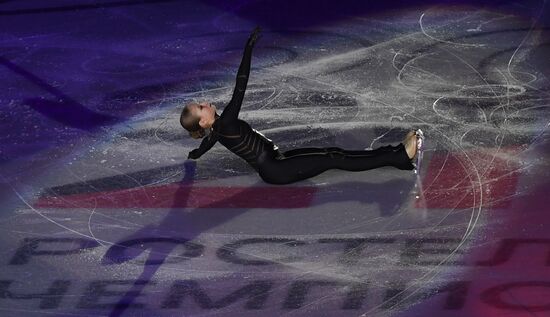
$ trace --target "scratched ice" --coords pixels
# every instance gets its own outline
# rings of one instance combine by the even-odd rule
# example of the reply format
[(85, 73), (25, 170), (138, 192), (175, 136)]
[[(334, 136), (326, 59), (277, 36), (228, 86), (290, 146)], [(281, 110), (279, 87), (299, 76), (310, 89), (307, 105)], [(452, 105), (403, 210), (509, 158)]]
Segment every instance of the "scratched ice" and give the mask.
[[(83, 92), (67, 79), (37, 84), (41, 58), (46, 72), (57, 67), (52, 60), (61, 53), (40, 39), (61, 36), (54, 32), (23, 40), (37, 43), (26, 51), (18, 38), (7, 33), (0, 41), (9, 48), (0, 63), (40, 87), (58, 87), (47, 92), (78, 108), (82, 99), (98, 106), (88, 116), (102, 124), (92, 128), (43, 110), (52, 104), (32, 103), (25, 117), (34, 122), (46, 116), (59, 126), (71, 128), (57, 136), (63, 155), (41, 152), (33, 156), (29, 166), (44, 166), (31, 177), (23, 171), (0, 174), (13, 199), (6, 203), (13, 211), (0, 222), (4, 261), (0, 281), (0, 308), (3, 316), (60, 315), (201, 316), (484, 316), (489, 312), (525, 316), (549, 303), (542, 298), (549, 287), (534, 265), (514, 263), (514, 259), (529, 256), (518, 239), (539, 239), (530, 246), (534, 259), (546, 249), (536, 244), (548, 237), (542, 228), (550, 223), (541, 215), (525, 212), (540, 207), (547, 171), (548, 79), (544, 71), (547, 31), (532, 20), (507, 12), (471, 8), (438, 6), (422, 10), (412, 9), (370, 17), (355, 17), (333, 24), (285, 32), (265, 31), (253, 56), (253, 68), (240, 118), (274, 141), (282, 150), (311, 146), (337, 146), (348, 149), (363, 149), (398, 143), (410, 128), (422, 128), (427, 136), (425, 162), (418, 179), (413, 173), (387, 168), (361, 172), (331, 170), (308, 180), (285, 186), (266, 185), (246, 163), (218, 144), (196, 161), (186, 161), (187, 153), (200, 143), (186, 136), (178, 121), (182, 105), (192, 100), (213, 102), (221, 111), (231, 96), (246, 26), (235, 32), (190, 32), (178, 36), (176, 19), (171, 17), (172, 33), (115, 44), (112, 51), (85, 54), (86, 46), (67, 48), (68, 62), (96, 80), (91, 92)], [(211, 64), (178, 80), (161, 74), (201, 61)], [(150, 34), (157, 32), (124, 8), (111, 14), (131, 21)], [(230, 14), (214, 11), (210, 21), (214, 25), (238, 25)], [(177, 57), (190, 45), (198, 48), (187, 61)], [(12, 65), (28, 65), (34, 76), (18, 70)], [(14, 100), (6, 106), (13, 114), (21, 104)], [(525, 270), (510, 278), (510, 270), (517, 266)], [(2, 99), (16, 100), (15, 92), (6, 92)], [(92, 134), (75, 136), (75, 127)], [(499, 297), (503, 289), (516, 299)], [(132, 47), (142, 46), (138, 53), (131, 53)], [(2, 77), (10, 87), (16, 81)], [(164, 82), (148, 81), (158, 75)], [(131, 114), (126, 121), (114, 120)], [(535, 224), (542, 229), (529, 231)]]

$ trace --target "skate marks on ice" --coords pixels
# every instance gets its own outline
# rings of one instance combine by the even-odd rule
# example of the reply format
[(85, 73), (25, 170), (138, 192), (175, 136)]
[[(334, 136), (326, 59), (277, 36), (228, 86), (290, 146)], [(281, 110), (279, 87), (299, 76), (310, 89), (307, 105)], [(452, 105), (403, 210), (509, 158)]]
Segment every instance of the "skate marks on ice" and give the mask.
[[(272, 285), (256, 283), (254, 289), (274, 303), (255, 302), (241, 310), (252, 315), (257, 308), (275, 315), (316, 315), (320, 311), (387, 316), (425, 299), (426, 291), (451, 282), (461, 282), (460, 273), (471, 264), (461, 262), (461, 256), (470, 248), (484, 244), (473, 233), (482, 226), (482, 212), (496, 200), (488, 190), (501, 179), (530, 167), (521, 163), (522, 151), (548, 125), (540, 119), (548, 117), (546, 80), (529, 59), (528, 51), (538, 49), (535, 34), (523, 20), (488, 12), (456, 12), (429, 10), (407, 25), (409, 33), (393, 38), (368, 38), (377, 44), (347, 52), (320, 51), (316, 60), (314, 47), (307, 48), (308, 62), (302, 59), (299, 47), (295, 59), (254, 70), (241, 116), (283, 148), (331, 145), (353, 149), (398, 142), (410, 127), (422, 128), (428, 137), (424, 190), (427, 202), (414, 202), (409, 195), (414, 180), (408, 175), (388, 169), (359, 173), (329, 172), (295, 186), (298, 193), (312, 196), (306, 207), (274, 208), (263, 205), (233, 208), (244, 197), (267, 194), (253, 189), (263, 186), (247, 166), (218, 145), (194, 163), (183, 163), (187, 152), (198, 145), (194, 140), (177, 138), (184, 135), (176, 119), (180, 109), (177, 94), (164, 105), (140, 116), (61, 168), (51, 172), (48, 177), (37, 181), (43, 189), (41, 198), (56, 197), (68, 203), (54, 208), (34, 207), (34, 195), (18, 194), (29, 206), (3, 225), (28, 233), (22, 225), (34, 223), (32, 234), (12, 234), (13, 245), (29, 245), (33, 240), (19, 241), (21, 237), (51, 235), (63, 237), (68, 231), (90, 241), (80, 254), (69, 254), (70, 265), (88, 268), (98, 279), (127, 279), (142, 275), (141, 284), (133, 281), (126, 285), (144, 293), (143, 287), (157, 287), (146, 307), (169, 315), (178, 306), (177, 291), (204, 288), (221, 299), (230, 292), (216, 294), (215, 289), (240, 289), (244, 278), (273, 281)], [(171, 190), (170, 202), (183, 195), (190, 208), (139, 208), (143, 198), (154, 200), (153, 185)], [(188, 92), (180, 98), (203, 98), (223, 106), (233, 87), (219, 79), (220, 85)], [(53, 270), (52, 278), (74, 278), (74, 292), (98, 285), (78, 271)], [(59, 308), (76, 314), (95, 309), (89, 293), (82, 291), (82, 299), (67, 300)], [(229, 301), (195, 307), (197, 313), (233, 313), (237, 308)], [(216, 186), (241, 187), (241, 191), (220, 201), (214, 198), (199, 200)], [(44, 262), (30, 261), (24, 265), (65, 267), (59, 254), (40, 255)], [(444, 251), (430, 256), (419, 248), (424, 242)], [(328, 285), (335, 281), (344, 285), (310, 291), (307, 283)], [(37, 242), (44, 248), (63, 245), (62, 240)], [(176, 183), (191, 175), (195, 183), (190, 187)], [(175, 279), (195, 280), (198, 284), (172, 284)], [(456, 199), (439, 198), (442, 191), (452, 191)], [(103, 198), (101, 210), (88, 203)], [(127, 292), (131, 303), (144, 302)], [(82, 200), (74, 199), (75, 194), (90, 194)], [(138, 312), (144, 307), (129, 306), (128, 310)], [(115, 261), (109, 265), (97, 266), (108, 259)], [(130, 201), (121, 208), (119, 198)], [(494, 172), (497, 163), (507, 167)], [(44, 290), (52, 280), (43, 280)], [(186, 256), (179, 245), (189, 248)], [(114, 199), (110, 208), (104, 201)]]

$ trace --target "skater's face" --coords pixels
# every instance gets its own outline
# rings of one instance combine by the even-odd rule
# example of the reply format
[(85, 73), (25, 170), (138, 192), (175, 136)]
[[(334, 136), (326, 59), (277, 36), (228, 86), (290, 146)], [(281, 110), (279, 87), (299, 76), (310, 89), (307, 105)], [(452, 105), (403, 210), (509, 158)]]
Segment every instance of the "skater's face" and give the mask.
[(216, 107), (210, 103), (206, 102), (201, 102), (199, 103), (193, 103), (189, 105), (191, 113), (200, 120), (199, 124), (204, 128), (210, 128), (213, 123), (215, 119)]

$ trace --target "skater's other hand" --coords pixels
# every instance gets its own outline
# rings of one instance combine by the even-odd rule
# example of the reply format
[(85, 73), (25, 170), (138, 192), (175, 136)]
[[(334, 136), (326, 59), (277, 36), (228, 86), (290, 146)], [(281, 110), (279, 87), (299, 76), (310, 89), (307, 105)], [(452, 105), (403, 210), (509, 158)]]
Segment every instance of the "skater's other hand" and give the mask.
[(190, 159), (196, 159), (200, 157), (199, 153), (198, 155), (198, 151), (199, 150), (195, 149), (190, 152), (189, 153), (187, 158)]

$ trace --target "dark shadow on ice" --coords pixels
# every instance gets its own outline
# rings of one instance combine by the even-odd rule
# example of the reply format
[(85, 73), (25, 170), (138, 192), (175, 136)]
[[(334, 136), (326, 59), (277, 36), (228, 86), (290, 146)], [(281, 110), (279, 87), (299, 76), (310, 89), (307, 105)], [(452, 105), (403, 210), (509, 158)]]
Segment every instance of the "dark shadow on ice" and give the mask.
[[(0, 10), (0, 16), (12, 16), (30, 14), (41, 14), (63, 12), (78, 12), (83, 10), (98, 9), (114, 8), (119, 7), (127, 7), (137, 5), (152, 4), (168, 2), (173, 2), (177, 0), (136, 0), (125, 0), (123, 1), (118, 1), (103, 3), (102, 2), (85, 4), (76, 4), (61, 6), (43, 7), (27, 8), (8, 10)], [(6, 2), (8, 1), (0, 1), (0, 3)]]
[(52, 100), (37, 98), (26, 99), (22, 103), (28, 105), (36, 111), (51, 119), (59, 122), (67, 126), (88, 131), (101, 126), (114, 124), (121, 121), (119, 118), (108, 115), (97, 113), (87, 108), (35, 75), (19, 66), (4, 58), (0, 57), (0, 65), (2, 65), (11, 71), (23, 77), (28, 81), (46, 91), (55, 97), (57, 100)]
[(23, 103), (29, 106), (36, 111), (51, 119), (70, 127), (79, 129), (89, 131), (101, 126), (112, 125), (117, 123), (122, 120), (112, 116), (97, 113), (83, 106), (71, 99), (63, 98), (55, 101), (46, 99), (36, 98), (23, 100)]
[[(199, 256), (202, 252), (202, 246), (190, 241), (200, 234), (229, 220), (247, 211), (247, 208), (230, 208), (217, 211), (213, 210), (206, 212), (200, 209), (216, 208), (235, 199), (239, 196), (246, 197), (251, 194), (248, 189), (223, 201), (216, 201), (210, 206), (204, 206), (186, 212), (180, 207), (172, 207), (164, 219), (157, 225), (149, 225), (128, 236), (121, 239), (106, 252), (102, 261), (102, 265), (114, 265), (126, 262), (136, 258), (146, 251), (150, 251), (143, 265), (143, 272), (135, 280), (133, 285), (117, 303), (111, 312), (109, 316), (119, 316), (132, 307), (135, 300), (150, 282), (156, 273), (169, 257), (181, 261)], [(315, 205), (338, 201), (356, 201), (361, 196), (363, 203), (378, 203), (383, 217), (395, 214), (407, 196), (403, 191), (409, 192), (414, 183), (407, 180), (401, 179), (378, 183), (350, 182), (338, 182), (338, 191), (323, 192), (319, 198), (315, 200)], [(174, 195), (174, 206), (179, 206), (181, 201), (189, 201), (189, 187), (193, 182), (196, 169), (196, 161), (186, 161), (184, 165), (185, 175)], [(175, 249), (183, 246), (185, 251), (176, 255), (170, 255)], [(257, 188), (257, 185), (251, 185), (250, 190)], [(379, 194), (382, 188), (384, 195)], [(369, 191), (374, 194), (368, 196)]]
[[(146, 250), (151, 250), (144, 265), (144, 270), (131, 287), (126, 293), (115, 305), (109, 316), (121, 316), (127, 308), (131, 307), (133, 302), (141, 293), (143, 289), (151, 280), (160, 267), (166, 260), (169, 254), (173, 251), (175, 247), (181, 244), (186, 245), (186, 249), (190, 250), (188, 240), (183, 238), (181, 233), (185, 233), (183, 229), (177, 230), (182, 223), (181, 214), (184, 212), (179, 208), (171, 208), (168, 214), (160, 224), (146, 226), (133, 234), (121, 240), (122, 244), (115, 244), (107, 251), (102, 261), (103, 265), (122, 263), (137, 257)], [(190, 197), (179, 197), (179, 195), (188, 195), (189, 191), (181, 190), (193, 182), (196, 169), (196, 162), (188, 160), (184, 164), (185, 170), (180, 189), (176, 190), (174, 196), (178, 199), (186, 200)], [(185, 254), (182, 256), (190, 256), (191, 254)], [(130, 245), (136, 245), (140, 247), (133, 247)], [(191, 239), (193, 236), (186, 235)]]

